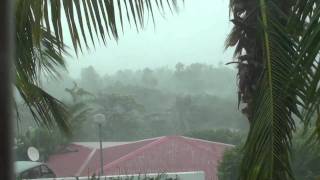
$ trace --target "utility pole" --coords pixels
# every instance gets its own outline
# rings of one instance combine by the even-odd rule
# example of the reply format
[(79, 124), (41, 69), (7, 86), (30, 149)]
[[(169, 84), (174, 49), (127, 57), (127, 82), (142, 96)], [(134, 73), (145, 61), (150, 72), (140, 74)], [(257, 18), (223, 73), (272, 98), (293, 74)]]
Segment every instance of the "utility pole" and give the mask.
[(103, 157), (102, 138), (102, 124), (106, 122), (106, 119), (104, 114), (96, 114), (94, 117), (94, 121), (98, 126), (98, 134), (99, 138), (100, 152), (100, 171), (99, 175), (102, 176), (104, 175), (103, 167), (104, 165)]
[(104, 175), (103, 168), (103, 159), (102, 144), (102, 137), (101, 126), (102, 126), (99, 122), (98, 126), (99, 130), (99, 134), (100, 148), (100, 176)]

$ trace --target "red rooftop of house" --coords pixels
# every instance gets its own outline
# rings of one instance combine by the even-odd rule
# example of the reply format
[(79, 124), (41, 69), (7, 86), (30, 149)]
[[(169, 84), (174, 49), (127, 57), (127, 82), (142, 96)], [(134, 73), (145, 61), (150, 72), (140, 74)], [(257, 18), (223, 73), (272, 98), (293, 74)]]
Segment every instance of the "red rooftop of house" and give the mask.
[[(217, 180), (217, 170), (218, 164), (222, 157), (225, 149), (234, 146), (232, 145), (179, 136), (165, 136), (156, 138), (132, 142), (110, 143), (103, 143), (104, 174), (107, 175), (134, 174), (155, 173), (176, 172), (205, 171), (206, 180)], [(68, 148), (73, 151), (63, 153), (55, 154), (50, 157), (47, 163), (55, 172), (58, 177), (83, 176), (86, 176), (99, 173), (100, 167), (100, 151), (98, 147), (99, 143), (97, 142), (92, 142), (90, 143), (74, 143), (69, 145)]]

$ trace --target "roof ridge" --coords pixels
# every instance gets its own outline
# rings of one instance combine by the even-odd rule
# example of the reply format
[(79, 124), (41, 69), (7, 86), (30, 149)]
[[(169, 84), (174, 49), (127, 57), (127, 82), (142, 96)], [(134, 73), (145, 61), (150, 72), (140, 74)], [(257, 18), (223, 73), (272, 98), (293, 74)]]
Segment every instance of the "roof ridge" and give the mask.
[(90, 161), (94, 155), (96, 153), (97, 149), (92, 149), (92, 150), (88, 155), (85, 160), (76, 173), (77, 176), (80, 176), (82, 173), (84, 169)]
[(212, 141), (201, 139), (184, 136), (180, 136), (186, 139), (196, 140), (204, 142), (213, 144), (222, 145), (233, 147), (236, 145), (224, 143)]
[(157, 141), (162, 138), (166, 136), (161, 136), (159, 137), (151, 138), (135, 141), (130, 142), (123, 144), (121, 144), (114, 146), (102, 148), (105, 149), (116, 147), (128, 145), (141, 142), (149, 141), (153, 140), (155, 140), (146, 144), (147, 145), (153, 142)]
[(107, 164), (103, 167), (104, 169), (112, 167), (117, 163), (121, 162), (125, 160), (127, 160), (133, 157), (135, 156), (133, 155), (140, 154), (142, 152), (144, 151), (142, 150), (148, 149), (152, 147), (154, 146), (152, 145), (159, 144), (164, 142), (169, 138), (166, 136), (162, 136), (160, 137), (156, 140), (149, 143), (139, 148), (134, 151), (127, 154)]
[[(111, 148), (117, 146), (129, 145), (130, 144), (142, 142), (147, 141), (154, 140), (158, 140), (158, 139), (166, 136), (160, 136), (158, 137), (150, 138), (134, 141), (102, 141), (102, 145), (104, 143), (124, 143), (122, 144), (117, 144), (113, 146), (105, 147), (102, 148), (104, 149)], [(84, 147), (91, 149), (99, 149), (99, 147), (93, 147), (82, 144), (85, 143), (99, 143), (99, 141), (87, 141), (79, 142), (81, 141), (77, 141), (75, 142), (71, 142), (71, 144)]]
[(141, 142), (149, 140), (157, 140), (166, 136), (158, 136), (160, 137), (156, 137), (144, 139), (135, 141), (129, 141), (129, 143)]

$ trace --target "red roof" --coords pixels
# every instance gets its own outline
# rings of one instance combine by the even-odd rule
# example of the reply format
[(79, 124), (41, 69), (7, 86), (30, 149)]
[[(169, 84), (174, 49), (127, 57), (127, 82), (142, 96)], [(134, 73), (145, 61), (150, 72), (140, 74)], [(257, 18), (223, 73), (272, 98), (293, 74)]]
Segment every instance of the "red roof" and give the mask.
[[(133, 174), (175, 172), (204, 171), (206, 176), (206, 180), (212, 180), (217, 179), (217, 166), (223, 155), (224, 150), (232, 145), (207, 141), (180, 136), (168, 136), (145, 140), (105, 148), (103, 149), (104, 167), (104, 175)], [(100, 154), (99, 149), (85, 147), (79, 145), (71, 144), (70, 147), (78, 150), (79, 151), (52, 155), (47, 163), (55, 172), (59, 177), (74, 176), (87, 176), (99, 172), (100, 166), (99, 156)]]
[(68, 149), (72, 149), (76, 151), (74, 151), (65, 153), (57, 154), (50, 156), (48, 162), (49, 167), (53, 169), (53, 170), (57, 175), (58, 176), (63, 177), (61, 176), (67, 177), (74, 176), (77, 172), (86, 159), (90, 154), (93, 150), (94, 149), (78, 145), (72, 144), (70, 145), (69, 145)]

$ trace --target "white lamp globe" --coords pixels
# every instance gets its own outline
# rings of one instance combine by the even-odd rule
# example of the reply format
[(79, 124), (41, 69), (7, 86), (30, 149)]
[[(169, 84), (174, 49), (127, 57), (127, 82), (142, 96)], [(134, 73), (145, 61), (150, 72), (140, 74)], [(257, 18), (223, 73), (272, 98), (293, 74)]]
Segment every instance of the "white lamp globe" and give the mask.
[(102, 124), (106, 122), (106, 118), (104, 114), (99, 113), (99, 114), (94, 115), (94, 122), (98, 124)]

